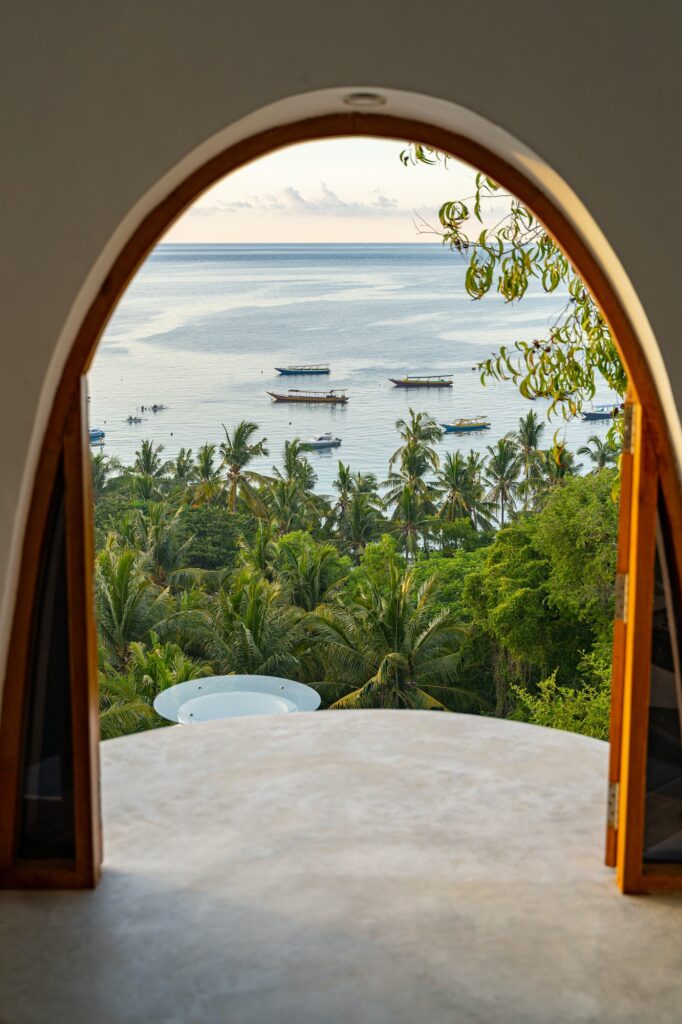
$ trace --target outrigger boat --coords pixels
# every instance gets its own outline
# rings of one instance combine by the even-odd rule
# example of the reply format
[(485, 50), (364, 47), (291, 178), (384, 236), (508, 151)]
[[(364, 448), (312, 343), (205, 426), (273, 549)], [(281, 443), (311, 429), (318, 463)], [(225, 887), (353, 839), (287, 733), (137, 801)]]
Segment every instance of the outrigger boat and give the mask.
[(443, 429), (445, 433), (459, 433), (479, 431), (491, 428), (491, 424), (486, 417), (475, 417), (471, 418), (460, 418), (449, 423), (441, 423), (440, 425)]
[(618, 405), (598, 405), (582, 412), (582, 421), (592, 421), (613, 419), (621, 409)]
[(406, 376), (399, 379), (389, 378), (396, 387), (407, 388), (436, 387), (452, 387), (453, 380), (451, 375), (424, 375), (420, 376)]
[(91, 445), (95, 445), (103, 442), (105, 436), (105, 432), (98, 428), (89, 428), (89, 441)]
[(328, 364), (304, 364), (300, 365), (292, 365), (284, 367), (275, 367), (276, 371), (281, 375), (289, 376), (302, 375), (325, 375), (330, 373), (330, 368)]
[(272, 398), (276, 402), (313, 403), (322, 404), (345, 404), (349, 401), (345, 393), (345, 389), (330, 390), (326, 392), (294, 389), (290, 389), (286, 394), (267, 392)]
[(322, 450), (335, 448), (341, 445), (341, 439), (332, 435), (331, 431), (320, 435), (315, 435), (307, 441), (302, 443), (303, 448), (311, 450)]

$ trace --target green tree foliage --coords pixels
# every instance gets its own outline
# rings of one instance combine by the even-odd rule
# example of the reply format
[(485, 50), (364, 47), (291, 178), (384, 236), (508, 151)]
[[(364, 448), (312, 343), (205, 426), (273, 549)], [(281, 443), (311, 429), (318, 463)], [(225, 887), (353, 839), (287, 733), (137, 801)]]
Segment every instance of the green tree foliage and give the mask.
[(375, 477), (339, 463), (332, 501), (316, 493), (309, 460), (298, 442), (286, 445), (281, 466), (266, 478), (247, 468), (263, 450), (256, 424), (238, 424), (219, 451), (211, 443), (163, 463), (161, 447), (145, 441), (128, 470), (95, 456), (93, 472), (99, 475), (95, 513), (97, 546), (96, 589), (100, 642), (102, 736), (109, 737), (162, 725), (151, 704), (163, 687), (208, 673), (276, 674), (317, 685), (326, 703), (340, 707), (404, 707), (491, 712), (600, 734), (597, 723), (608, 700), (616, 520), (617, 471), (600, 467), (599, 446), (590, 442), (592, 473), (579, 477), (573, 454), (560, 441), (541, 449), (543, 427), (532, 412), (520, 420), (518, 430), (481, 453), (437, 452), (440, 431), (429, 415), (412, 410), (397, 426), (401, 442), (393, 457), (383, 495)]
[(579, 675), (585, 653), (609, 643), (612, 625), (617, 529), (617, 509), (613, 501), (614, 471), (605, 471), (588, 477), (574, 478), (559, 488), (555, 488), (540, 511), (524, 516), (498, 533), (480, 569), (468, 575), (463, 594), (476, 626), (488, 637), (491, 647), (490, 659), (496, 685), (498, 714), (509, 709), (509, 683), (532, 688), (556, 669), (560, 686), (572, 684)]
[(447, 607), (435, 612), (434, 599), (437, 587), (434, 577), (428, 579), (420, 588), (416, 587), (413, 571), (404, 572), (395, 557), (390, 560), (387, 592), (382, 592), (367, 573), (352, 605), (344, 605), (340, 603), (321, 605), (309, 620), (324, 666), (327, 680), (350, 691), (335, 701), (333, 708), (395, 708), (406, 707), (446, 711), (443, 696), (470, 704), (478, 699), (476, 693), (458, 682), (459, 647), (463, 629)]
[[(593, 399), (601, 378), (622, 397), (628, 382), (607, 323), (580, 277), (539, 220), (519, 200), (505, 193), (493, 179), (478, 173), (472, 196), (444, 202), (439, 211), (437, 232), (448, 247), (466, 262), (465, 288), (471, 299), (478, 300), (495, 291), (507, 304), (521, 301), (533, 281), (547, 293), (557, 294), (558, 310), (548, 331), (541, 337), (519, 339), (511, 349), (502, 346), (498, 353), (480, 364), (482, 379), (508, 379), (515, 382), (525, 398), (545, 397), (551, 399), (551, 408), (568, 417), (576, 415), (585, 400)], [(447, 159), (439, 152), (414, 143), (401, 153), (404, 164), (434, 165)]]
[(252, 507), (257, 502), (253, 484), (262, 480), (262, 476), (246, 468), (256, 457), (269, 455), (268, 450), (265, 446), (267, 439), (263, 438), (259, 441), (252, 441), (258, 430), (257, 424), (247, 421), (240, 421), (231, 433), (223, 426), (225, 439), (220, 446), (220, 451), (227, 474), (227, 500), (229, 510), (233, 513), (237, 511), (237, 502), (241, 495), (247, 506)]
[(212, 674), (212, 666), (208, 663), (201, 663), (187, 657), (177, 645), (172, 643), (161, 643), (158, 636), (151, 630), (148, 645), (138, 642), (130, 643), (127, 670), (124, 675), (111, 676), (103, 675), (100, 684), (100, 726), (102, 739), (107, 739), (124, 734), (158, 726), (163, 722), (153, 713), (152, 704), (157, 694), (171, 685)]
[(579, 733), (607, 741), (609, 734), (610, 710), (610, 692), (608, 688), (598, 688), (589, 685), (579, 688), (558, 685), (556, 669), (549, 677), (538, 684), (536, 694), (517, 686), (512, 687), (518, 703), (518, 715), (525, 720), (537, 725)]
[(182, 505), (179, 520), (179, 539), (184, 543), (189, 540), (189, 545), (185, 548), (186, 556), (186, 565), (191, 568), (206, 570), (232, 570), (236, 564), (240, 545), (244, 543), (248, 544), (256, 535), (257, 523), (252, 516), (242, 513), (227, 515), (224, 507), (210, 504), (194, 505)]

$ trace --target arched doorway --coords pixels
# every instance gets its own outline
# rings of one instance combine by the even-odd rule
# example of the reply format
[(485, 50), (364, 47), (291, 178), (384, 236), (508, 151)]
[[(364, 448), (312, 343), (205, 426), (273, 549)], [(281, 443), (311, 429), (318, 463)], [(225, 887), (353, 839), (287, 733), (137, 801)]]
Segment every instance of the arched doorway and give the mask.
[[(682, 562), (682, 502), (671, 433), (659, 391), (640, 339), (613, 281), (600, 264), (560, 203), (506, 157), (465, 135), (425, 122), (375, 112), (331, 114), (292, 122), (254, 134), (226, 148), (188, 175), (147, 214), (118, 253), (74, 340), (53, 405), (40, 457), (26, 531), (10, 648), (13, 678), (22, 682), (5, 688), (0, 747), (9, 791), (17, 797), (6, 802), (0, 825), (0, 873), (5, 885), (54, 887), (95, 885), (101, 857), (97, 776), (96, 663), (91, 586), (91, 522), (86, 415), (83, 378), (104, 326), (140, 263), (172, 221), (210, 185), (254, 158), (299, 141), (354, 135), (416, 140), (476, 166), (521, 199), (543, 221), (596, 297), (615, 337), (632, 384), (623, 465), (623, 489), (619, 571), (621, 601), (615, 638), (611, 774), (612, 807), (607, 834), (607, 862), (618, 865), (620, 885), (626, 891), (675, 886), (679, 875), (667, 862), (645, 866), (642, 860), (650, 667), (658, 520), (659, 577), (672, 579)], [(43, 686), (53, 665), (62, 665), (57, 707), (62, 709), (58, 741), (63, 743), (65, 772), (74, 795), (69, 812), (73, 834), (48, 847), (21, 832), (22, 754), (28, 743), (40, 741), (27, 732), (38, 681)], [(36, 652), (48, 652), (48, 659), (35, 657)], [(68, 824), (56, 823), (67, 834)]]

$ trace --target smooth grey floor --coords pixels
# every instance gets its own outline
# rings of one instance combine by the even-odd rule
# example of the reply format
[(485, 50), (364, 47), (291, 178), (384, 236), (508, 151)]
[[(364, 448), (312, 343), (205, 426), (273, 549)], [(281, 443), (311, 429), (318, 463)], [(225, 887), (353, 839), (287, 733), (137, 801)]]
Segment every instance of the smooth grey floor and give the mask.
[(564, 1022), (678, 1022), (682, 1004), (682, 902), (673, 897), (622, 897), (602, 860), (607, 746), (585, 738), (504, 721), (434, 713), (341, 711), (291, 715), (167, 729), (102, 744), (106, 857), (103, 881), (95, 893), (5, 893), (0, 896), (0, 1022), (187, 1024), (450, 1024)]

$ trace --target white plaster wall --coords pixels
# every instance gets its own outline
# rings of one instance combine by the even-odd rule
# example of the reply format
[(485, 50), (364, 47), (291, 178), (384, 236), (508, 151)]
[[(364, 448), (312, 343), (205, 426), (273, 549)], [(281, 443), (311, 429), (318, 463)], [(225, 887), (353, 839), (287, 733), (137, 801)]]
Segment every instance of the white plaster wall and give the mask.
[[(340, 95), (350, 87), (392, 89), (387, 113), (420, 115), (454, 128), (463, 127), (462, 107), (479, 116), (468, 120), (471, 133), (517, 159), (563, 202), (618, 285), (645, 342), (671, 416), (682, 403), (682, 356), (678, 339), (678, 169), (682, 162), (679, 126), (681, 9), (676, 0), (595, 0), (558, 5), (541, 0), (490, 0), (483, 6), (453, 0), (428, 0), (403, 6), (395, 0), (348, 0), (337, 4), (316, 0), (231, 0), (59, 0), (4, 0), (0, 36), (0, 406), (0, 666), (4, 660), (20, 542), (36, 454), (63, 359), (83, 313), (121, 243), (144, 214), (179, 177), (229, 141), (292, 117), (340, 109)], [(423, 110), (414, 93), (446, 101)], [(315, 93), (306, 104), (277, 103), (303, 93)], [(498, 126), (528, 147), (518, 147)], [(562, 182), (583, 202), (577, 204)]]

